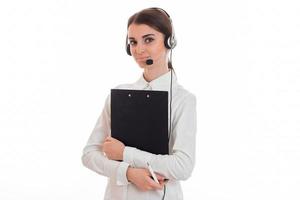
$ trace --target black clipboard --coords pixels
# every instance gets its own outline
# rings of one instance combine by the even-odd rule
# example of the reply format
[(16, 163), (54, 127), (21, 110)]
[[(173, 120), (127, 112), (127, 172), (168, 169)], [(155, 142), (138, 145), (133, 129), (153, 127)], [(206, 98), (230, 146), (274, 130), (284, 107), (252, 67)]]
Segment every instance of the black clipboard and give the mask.
[(123, 142), (127, 146), (135, 147), (135, 148), (155, 154), (169, 154), (168, 145), (169, 141), (168, 136), (168, 91), (140, 90), (111, 89), (111, 136)]

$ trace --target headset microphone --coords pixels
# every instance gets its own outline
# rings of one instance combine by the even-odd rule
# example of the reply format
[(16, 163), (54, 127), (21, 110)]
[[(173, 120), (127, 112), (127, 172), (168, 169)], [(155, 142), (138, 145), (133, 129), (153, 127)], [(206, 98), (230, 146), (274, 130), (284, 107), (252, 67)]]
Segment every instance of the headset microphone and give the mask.
[(147, 59), (146, 62), (147, 65), (152, 65), (153, 63), (153, 59)]

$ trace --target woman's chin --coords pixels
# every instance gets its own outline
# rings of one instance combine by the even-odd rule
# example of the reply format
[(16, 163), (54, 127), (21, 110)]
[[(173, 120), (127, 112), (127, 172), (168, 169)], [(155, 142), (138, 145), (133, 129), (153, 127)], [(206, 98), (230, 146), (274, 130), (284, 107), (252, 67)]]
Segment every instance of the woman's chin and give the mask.
[(137, 63), (141, 69), (142, 67), (143, 69), (147, 67), (146, 63), (137, 61)]

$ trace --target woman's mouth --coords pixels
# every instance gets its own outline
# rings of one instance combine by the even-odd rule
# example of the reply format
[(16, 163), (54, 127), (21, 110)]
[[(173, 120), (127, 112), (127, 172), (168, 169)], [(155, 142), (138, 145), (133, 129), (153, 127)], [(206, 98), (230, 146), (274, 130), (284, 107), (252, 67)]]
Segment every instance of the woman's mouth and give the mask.
[(145, 61), (150, 57), (143, 57), (141, 58), (136, 58), (137, 61)]

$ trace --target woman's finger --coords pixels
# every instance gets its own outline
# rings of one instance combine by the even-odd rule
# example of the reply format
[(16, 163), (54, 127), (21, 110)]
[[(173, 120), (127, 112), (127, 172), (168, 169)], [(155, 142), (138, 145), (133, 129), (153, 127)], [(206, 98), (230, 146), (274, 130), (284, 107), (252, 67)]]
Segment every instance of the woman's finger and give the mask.
[(164, 180), (165, 178), (165, 177), (159, 174), (155, 173), (156, 176), (158, 180)]
[(147, 176), (149, 177), (149, 181), (148, 179), (150, 186), (154, 189), (163, 189), (164, 184), (163, 181), (158, 180), (159, 182), (160, 183), (155, 182), (155, 181), (151, 175)]
[(152, 188), (155, 189), (163, 189), (163, 184), (157, 183), (152, 179), (151, 179), (149, 183)]

